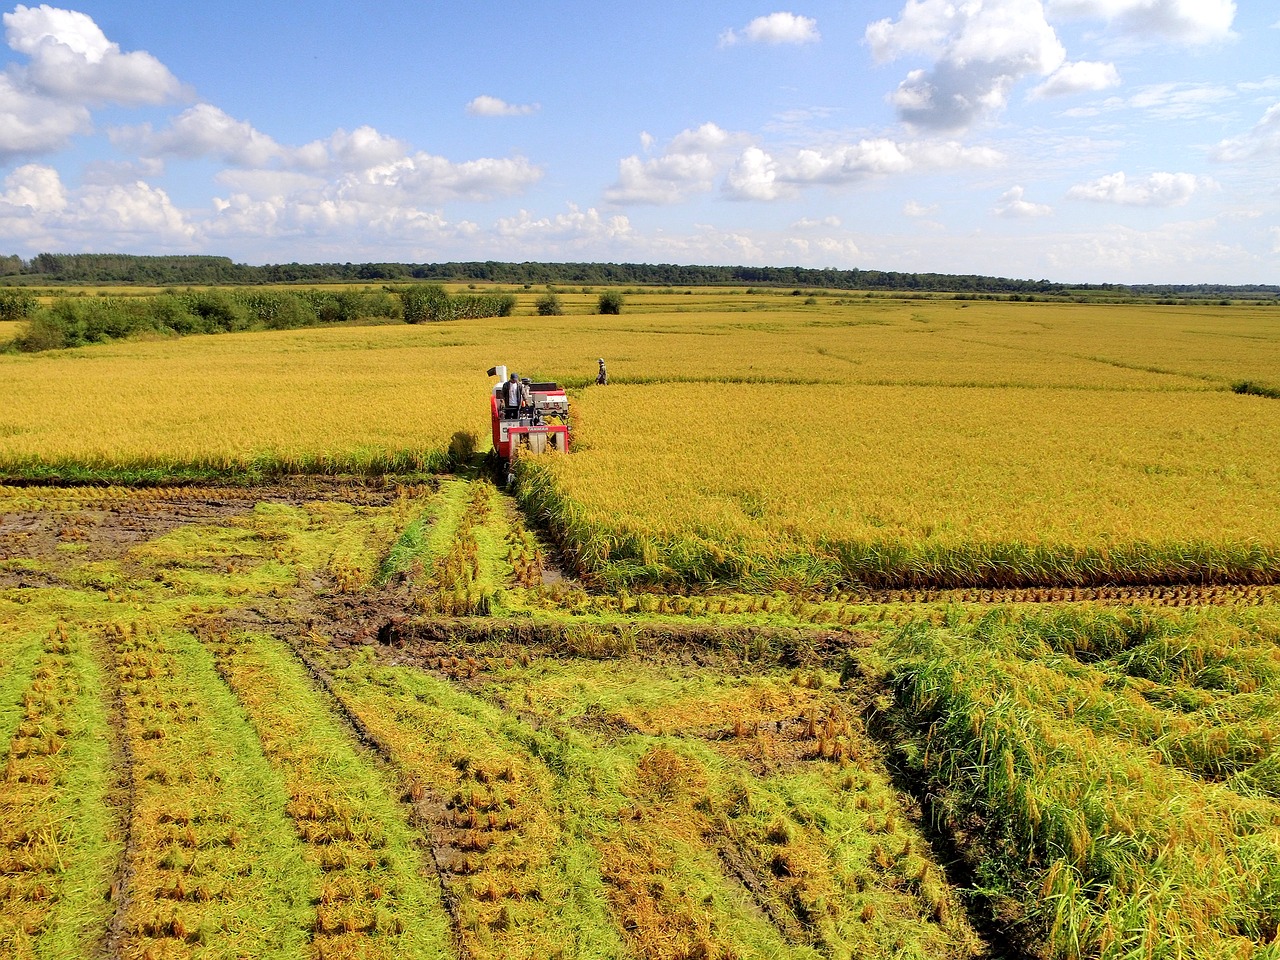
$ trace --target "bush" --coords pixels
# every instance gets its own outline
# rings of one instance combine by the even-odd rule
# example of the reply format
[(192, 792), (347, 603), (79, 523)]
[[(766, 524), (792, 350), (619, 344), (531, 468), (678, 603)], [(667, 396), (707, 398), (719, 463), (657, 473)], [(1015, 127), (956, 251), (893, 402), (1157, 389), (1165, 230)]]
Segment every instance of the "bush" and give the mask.
[(614, 290), (609, 290), (599, 295), (598, 302), (598, 314), (611, 314), (616, 315), (622, 313), (623, 300), (623, 296), (621, 292)]
[(204, 332), (229, 332), (247, 330), (253, 321), (249, 311), (226, 292), (212, 289), (187, 291), (178, 297), (188, 312), (201, 319)]
[(558, 295), (554, 293), (547, 293), (538, 299), (536, 303), (536, 310), (538, 315), (543, 316), (558, 316), (563, 315), (563, 307), (560, 299)]

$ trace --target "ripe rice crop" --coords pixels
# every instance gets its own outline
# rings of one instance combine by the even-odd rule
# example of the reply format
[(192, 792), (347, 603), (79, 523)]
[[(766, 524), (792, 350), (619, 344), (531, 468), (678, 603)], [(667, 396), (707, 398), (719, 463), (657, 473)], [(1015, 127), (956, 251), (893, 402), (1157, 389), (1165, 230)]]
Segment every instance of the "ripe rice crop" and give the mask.
[(521, 492), (527, 506), (549, 522), (585, 572), (613, 582), (706, 582), (827, 588), (854, 583), (878, 586), (1199, 581), (1272, 582), (1280, 573), (1280, 456), (1280, 406), (1267, 399), (1220, 392), (1158, 392), (770, 385), (667, 384), (594, 389), (578, 402), (580, 451), (571, 457), (523, 461)]
[[(1218, 615), (1066, 612), (1019, 620), (1000, 610), (962, 629), (936, 631), (914, 625), (901, 632), (891, 658), (905, 765), (934, 795), (934, 816), (950, 829), (965, 833), (970, 861), (980, 865), (989, 894), (1025, 919), (1053, 957), (1243, 958), (1273, 955), (1280, 918), (1280, 806), (1275, 782), (1277, 696), (1274, 612), (1228, 620)], [(1152, 663), (1166, 664), (1157, 683), (1145, 677)], [(1178, 660), (1202, 666), (1182, 672)], [(1236, 664), (1229, 676), (1218, 665)]]
[[(1268, 311), (1255, 307), (1053, 304), (826, 296), (809, 306), (783, 292), (641, 292), (620, 316), (530, 317), (536, 293), (520, 293), (515, 316), (420, 325), (253, 333), (114, 344), (38, 357), (0, 356), (0, 473), (15, 477), (147, 481), (304, 472), (377, 473), (448, 469), (451, 449), (487, 439), (488, 366), (504, 361), (521, 374), (563, 381), (573, 388), (577, 454), (525, 472), (524, 501), (556, 530), (585, 573), (618, 583), (727, 582), (751, 589), (782, 587), (1081, 584), (1186, 581), (1270, 582), (1275, 579), (1280, 406), (1266, 394), (1280, 366), (1280, 340)], [(598, 354), (608, 357), (613, 384), (606, 390), (587, 389)], [(583, 310), (590, 296), (574, 294), (569, 307)], [(1259, 396), (1229, 392), (1246, 380)]]

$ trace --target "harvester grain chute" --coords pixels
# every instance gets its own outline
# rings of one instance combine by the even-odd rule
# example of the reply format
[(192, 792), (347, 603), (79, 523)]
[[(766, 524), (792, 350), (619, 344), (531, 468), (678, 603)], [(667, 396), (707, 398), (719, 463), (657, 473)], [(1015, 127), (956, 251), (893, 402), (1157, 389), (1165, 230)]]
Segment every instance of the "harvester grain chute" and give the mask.
[(507, 468), (509, 480), (512, 460), (518, 455), (568, 451), (570, 434), (568, 402), (564, 389), (553, 382), (534, 382), (509, 376), (505, 364), (488, 369), (489, 376), (498, 378), (491, 391), (492, 448)]

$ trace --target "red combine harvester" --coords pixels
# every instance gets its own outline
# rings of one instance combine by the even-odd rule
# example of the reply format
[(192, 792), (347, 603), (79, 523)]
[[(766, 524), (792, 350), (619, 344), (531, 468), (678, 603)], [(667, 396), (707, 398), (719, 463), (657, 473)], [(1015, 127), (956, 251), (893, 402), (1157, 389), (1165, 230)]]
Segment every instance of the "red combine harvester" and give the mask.
[(527, 401), (518, 406), (508, 405), (506, 401), (508, 374), (506, 366), (502, 365), (488, 369), (488, 376), (499, 378), (491, 392), (492, 443), (496, 454), (509, 464), (517, 453), (568, 452), (569, 446), (568, 401), (564, 390), (554, 383), (521, 381)]

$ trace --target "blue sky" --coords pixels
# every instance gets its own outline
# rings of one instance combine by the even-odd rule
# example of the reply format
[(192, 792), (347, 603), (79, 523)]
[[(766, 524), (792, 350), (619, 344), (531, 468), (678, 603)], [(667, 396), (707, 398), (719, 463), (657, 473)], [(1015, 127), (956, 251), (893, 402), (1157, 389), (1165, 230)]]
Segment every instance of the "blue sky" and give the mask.
[(301, 261), (575, 260), (780, 265), (988, 274), (1069, 282), (1280, 283), (1280, 6), (1268, 0), (824, 0), (779, 6), (733, 2), (614, 4), (575, 2), (220, 2), (102, 2), (4, 6), (0, 74), (0, 254), (56, 252), (212, 253), (251, 263)]

